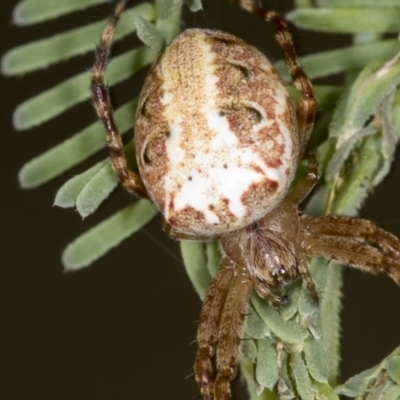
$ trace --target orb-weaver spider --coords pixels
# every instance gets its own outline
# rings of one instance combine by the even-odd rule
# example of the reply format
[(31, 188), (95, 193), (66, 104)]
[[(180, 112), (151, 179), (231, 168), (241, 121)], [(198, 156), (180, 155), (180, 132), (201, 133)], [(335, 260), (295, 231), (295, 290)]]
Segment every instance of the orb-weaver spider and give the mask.
[[(139, 99), (135, 128), (135, 143), (140, 176), (128, 169), (121, 139), (115, 124), (108, 91), (103, 81), (113, 36), (119, 16), (128, 0), (120, 0), (102, 36), (91, 78), (94, 105), (106, 131), (113, 167), (123, 186), (132, 194), (149, 199), (155, 203), (165, 217), (165, 229), (172, 238), (205, 241), (219, 239), (222, 256), (219, 271), (213, 279), (203, 304), (197, 336), (198, 350), (194, 368), (196, 378), (205, 400), (231, 399), (230, 383), (235, 376), (238, 363), (240, 341), (243, 335), (250, 291), (254, 288), (258, 295), (277, 307), (283, 305), (283, 288), (301, 277), (313, 301), (318, 301), (318, 293), (308, 267), (308, 257), (319, 256), (374, 273), (386, 273), (400, 285), (400, 241), (394, 236), (363, 219), (330, 215), (317, 218), (298, 214), (297, 206), (314, 187), (318, 177), (318, 165), (314, 152), (305, 152), (317, 110), (312, 84), (298, 62), (291, 36), (283, 19), (274, 12), (266, 10), (251, 0), (235, 0), (242, 8), (260, 15), (273, 26), (276, 38), (284, 54), (287, 66), (295, 86), (301, 94), (296, 113), (288, 93), (276, 71), (264, 55), (237, 37), (217, 30), (190, 29), (182, 33), (165, 49), (148, 74)], [(308, 172), (291, 187), (297, 167), (305, 157), (308, 161)], [(218, 371), (214, 374), (212, 363), (214, 357)]]

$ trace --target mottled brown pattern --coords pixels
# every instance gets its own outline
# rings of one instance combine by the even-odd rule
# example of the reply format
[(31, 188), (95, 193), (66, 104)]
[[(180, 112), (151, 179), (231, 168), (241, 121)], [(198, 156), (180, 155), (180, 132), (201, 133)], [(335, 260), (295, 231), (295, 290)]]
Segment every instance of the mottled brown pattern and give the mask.
[(153, 187), (149, 194), (151, 199), (156, 202), (160, 209), (164, 209), (165, 205), (165, 194), (163, 185), (154, 185), (154, 182), (162, 182), (168, 168), (168, 158), (166, 157), (165, 142), (169, 133), (169, 127), (167, 122), (163, 115), (164, 107), (161, 101), (163, 95), (162, 84), (163, 82), (159, 65), (157, 62), (150, 71), (140, 94), (136, 115), (135, 130), (135, 139), (136, 157), (143, 182), (148, 187)]
[[(288, 97), (286, 89), (274, 69), (260, 52), (240, 39), (220, 31), (195, 29), (186, 31), (174, 40), (157, 61), (147, 78), (141, 95), (135, 130), (135, 140), (142, 179), (151, 190), (150, 196), (163, 212), (168, 222), (180, 231), (195, 234), (213, 234), (235, 229), (259, 218), (282, 199), (293, 177), (297, 160), (297, 133), (294, 111), (290, 102), (283, 101)], [(198, 179), (211, 182), (216, 177), (210, 169), (220, 170), (221, 159), (232, 172), (226, 179), (231, 179), (233, 184), (237, 183), (236, 168), (258, 171), (258, 177), (245, 188), (238, 189), (238, 199), (245, 193), (245, 213), (239, 216), (228, 210), (236, 204), (232, 201), (224, 208), (218, 205), (225, 196), (217, 192), (220, 185), (216, 183), (207, 189), (201, 185), (193, 186), (194, 191), (199, 190), (199, 196), (207, 194), (213, 205), (212, 214), (218, 217), (219, 222), (212, 221), (206, 212), (196, 208), (189, 200), (188, 207), (179, 206), (183, 201), (174, 201), (175, 211), (169, 206), (165, 208), (165, 198), (177, 197), (194, 174)], [(209, 125), (210, 112), (214, 112), (228, 122), (228, 128), (238, 138), (237, 151), (246, 151), (257, 156), (266, 167), (276, 170), (287, 164), (286, 169), (276, 185), (271, 185), (271, 179), (259, 179), (266, 174), (260, 167), (256, 168), (245, 164), (238, 164), (238, 159), (229, 159), (230, 147), (225, 147), (218, 153), (210, 147), (216, 138), (216, 133)], [(205, 165), (200, 161), (199, 154), (204, 154), (203, 158), (208, 160)], [(170, 151), (172, 156), (162, 148), (163, 140)], [(189, 218), (188, 209), (193, 210), (193, 221)], [(211, 97), (214, 105), (211, 109), (207, 105)], [(266, 181), (267, 188), (257, 187)], [(285, 137), (282, 126), (289, 130)], [(163, 160), (153, 161), (162, 154)], [(200, 222), (199, 215), (203, 215), (204, 220)], [(255, 192), (248, 196), (250, 190)]]
[[(213, 32), (209, 34), (212, 51), (215, 53), (216, 75), (219, 79), (217, 85), (220, 91), (217, 103), (221, 110), (227, 113), (231, 130), (235, 132), (243, 146), (250, 146), (256, 152), (261, 152), (263, 159), (282, 159), (282, 148), (273, 140), (280, 134), (280, 130), (275, 123), (272, 127), (262, 129), (257, 132), (253, 133), (252, 128), (254, 124), (260, 122), (257, 118), (252, 118), (251, 114), (260, 113), (250, 106), (250, 102), (258, 104), (265, 112), (268, 120), (273, 121), (280, 117), (285, 126), (291, 128), (291, 141), (297, 145), (298, 136), (294, 110), (291, 106), (285, 109), (281, 115), (277, 113), (275, 96), (281, 95), (284, 84), (274, 68), (267, 61), (262, 53), (242, 40), (235, 38), (226, 43), (219, 39), (227, 35), (220, 32)], [(264, 151), (261, 144), (270, 139), (275, 142), (273, 147)], [(294, 149), (291, 157), (296, 158), (296, 154)], [(297, 149), (296, 145), (292, 148)]]
[[(168, 223), (173, 227), (180, 231), (182, 227), (186, 227), (190, 223), (194, 223), (200, 227), (205, 225), (204, 220), (205, 220), (203, 212), (200, 212), (192, 207), (186, 207), (178, 212), (180, 213), (176, 213), (175, 209), (172, 209), (169, 215)], [(172, 205), (173, 207), (173, 202)]]
[(259, 201), (257, 200), (263, 196), (268, 197), (266, 196), (271, 196), (279, 190), (279, 183), (272, 180), (265, 179), (259, 184), (254, 184), (249, 187), (247, 191), (243, 193), (241, 198), (243, 203), (249, 208)]

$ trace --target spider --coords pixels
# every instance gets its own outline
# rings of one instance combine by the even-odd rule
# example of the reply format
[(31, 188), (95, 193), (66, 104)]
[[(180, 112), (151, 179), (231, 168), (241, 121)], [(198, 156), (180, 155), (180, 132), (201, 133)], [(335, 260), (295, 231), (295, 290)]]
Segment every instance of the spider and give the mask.
[[(124, 188), (134, 195), (152, 200), (163, 214), (167, 233), (174, 239), (206, 241), (219, 239), (222, 260), (203, 303), (197, 335), (198, 349), (194, 367), (195, 377), (205, 400), (231, 400), (230, 384), (236, 374), (250, 292), (254, 288), (257, 294), (274, 306), (280, 307), (284, 301), (284, 288), (300, 278), (314, 301), (318, 301), (318, 292), (309, 271), (308, 258), (319, 256), (374, 273), (386, 273), (400, 285), (400, 240), (367, 220), (345, 216), (329, 215), (316, 218), (298, 214), (298, 206), (312, 190), (318, 178), (318, 163), (314, 153), (306, 151), (316, 112), (316, 102), (311, 82), (299, 64), (291, 36), (284, 20), (275, 12), (266, 10), (253, 0), (232, 0), (245, 10), (258, 14), (272, 24), (276, 39), (282, 49), (292, 80), (300, 95), (296, 113), (286, 89), (278, 74), (266, 57), (253, 47), (235, 36), (218, 30), (190, 29), (177, 36), (155, 62), (146, 79), (139, 99), (135, 127), (135, 144), (140, 176), (128, 169), (121, 139), (115, 123), (108, 90), (103, 81), (117, 20), (128, 0), (120, 0), (102, 36), (91, 75), (91, 89), (96, 111), (105, 128), (113, 167)], [(308, 162), (307, 172), (296, 184), (292, 184), (297, 167), (304, 158)]]

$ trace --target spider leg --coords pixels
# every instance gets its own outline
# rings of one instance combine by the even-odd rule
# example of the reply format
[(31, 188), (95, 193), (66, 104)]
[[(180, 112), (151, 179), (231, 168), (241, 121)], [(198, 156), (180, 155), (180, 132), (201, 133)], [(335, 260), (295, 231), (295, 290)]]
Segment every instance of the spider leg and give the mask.
[(397, 237), (382, 229), (377, 226), (370, 221), (358, 218), (344, 216), (328, 215), (317, 218), (313, 218), (308, 216), (302, 216), (300, 220), (302, 229), (304, 229), (312, 234), (319, 235), (348, 236), (346, 237), (356, 238), (378, 247), (385, 253), (392, 257), (400, 260), (400, 242)]
[(104, 83), (104, 77), (109, 57), (112, 41), (118, 20), (120, 15), (126, 6), (127, 0), (120, 0), (103, 33), (96, 55), (95, 61), (91, 73), (91, 89), (95, 110), (105, 129), (107, 137), (112, 165), (115, 172), (124, 187), (127, 191), (140, 197), (148, 197), (146, 189), (143, 183), (138, 175), (128, 169), (127, 162), (123, 147), (122, 141), (115, 122), (108, 89)]
[(294, 85), (301, 95), (298, 105), (297, 114), (297, 118), (299, 134), (299, 157), (298, 162), (301, 162), (304, 155), (307, 144), (312, 131), (316, 113), (316, 101), (312, 85), (308, 77), (302, 68), (298, 60), (292, 38), (286, 23), (278, 13), (264, 9), (259, 3), (253, 0), (228, 0), (237, 4), (244, 9), (255, 14), (259, 15), (267, 21), (271, 23), (274, 29), (276, 39), (280, 46), (284, 55), (286, 64), (292, 79)]
[(292, 203), (297, 205), (301, 203), (308, 195), (311, 192), (318, 180), (319, 168), (316, 151), (311, 149), (307, 154), (307, 171), (305, 172), (305, 176), (303, 176), (297, 181), (293, 184), (287, 197)]
[(309, 217), (300, 217), (302, 231), (300, 239), (303, 249), (308, 255), (319, 256), (338, 261), (342, 264), (346, 264), (375, 274), (386, 273), (400, 286), (400, 263), (399, 259), (400, 245), (400, 241), (394, 236), (366, 220), (355, 218), (339, 216), (327, 216), (313, 219)]
[(315, 302), (319, 302), (319, 296), (316, 287), (315, 283), (310, 273), (309, 268), (309, 264), (307, 259), (299, 250), (297, 253), (298, 266), (298, 270), (302, 278), (303, 282), (309, 293), (311, 297)]
[(214, 386), (214, 396), (215, 400), (231, 400), (230, 382), (236, 377), (239, 358), (240, 342), (243, 337), (247, 312), (250, 293), (253, 285), (252, 280), (246, 268), (237, 265), (233, 279), (223, 311), (221, 318), (216, 359), (218, 371)]
[(203, 303), (197, 334), (198, 349), (194, 366), (195, 378), (201, 390), (204, 400), (213, 400), (213, 371), (211, 359), (214, 355), (218, 340), (220, 321), (234, 274), (235, 265), (226, 257), (223, 257), (219, 270), (211, 283)]

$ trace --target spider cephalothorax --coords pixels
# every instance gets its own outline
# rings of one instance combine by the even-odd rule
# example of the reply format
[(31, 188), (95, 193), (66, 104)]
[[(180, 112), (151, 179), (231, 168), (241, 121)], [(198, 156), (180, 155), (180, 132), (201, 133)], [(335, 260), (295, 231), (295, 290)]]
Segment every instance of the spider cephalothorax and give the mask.
[[(299, 64), (286, 23), (276, 13), (265, 10), (251, 0), (235, 0), (244, 9), (259, 14), (273, 25), (277, 40), (283, 50), (289, 71), (300, 96), (296, 115), (286, 89), (274, 68), (260, 52), (240, 39), (220, 31), (194, 29), (182, 33), (164, 51), (152, 68), (145, 82), (139, 101), (135, 130), (135, 141), (140, 177), (128, 169), (121, 140), (115, 125), (111, 105), (103, 79), (116, 22), (126, 3), (121, 0), (103, 35), (92, 74), (92, 90), (95, 108), (106, 129), (113, 167), (125, 188), (133, 194), (151, 199), (159, 208), (166, 220), (166, 230), (172, 238), (195, 240), (219, 239), (222, 256), (221, 265), (211, 284), (203, 304), (197, 336), (198, 350), (195, 365), (195, 375), (205, 400), (230, 400), (230, 381), (236, 376), (240, 341), (243, 335), (249, 295), (253, 286), (259, 296), (278, 306), (282, 304), (284, 287), (300, 277), (313, 299), (318, 300), (317, 290), (308, 269), (308, 257), (320, 256), (375, 273), (386, 273), (400, 285), (400, 240), (365, 220), (342, 216), (324, 216), (316, 218), (298, 214), (297, 206), (312, 189), (317, 179), (318, 165), (313, 152), (307, 153), (308, 169), (304, 177), (293, 184), (293, 178), (299, 162), (304, 158), (316, 111), (316, 103), (311, 83)], [(215, 356), (217, 372), (213, 372), (212, 361)]]

